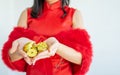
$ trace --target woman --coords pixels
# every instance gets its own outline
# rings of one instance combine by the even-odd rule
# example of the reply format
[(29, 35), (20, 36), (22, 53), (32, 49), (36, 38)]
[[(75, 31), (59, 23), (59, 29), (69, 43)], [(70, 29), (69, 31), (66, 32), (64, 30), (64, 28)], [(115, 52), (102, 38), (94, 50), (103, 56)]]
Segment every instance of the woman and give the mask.
[[(89, 40), (89, 36), (83, 25), (81, 15), (79, 11), (73, 8), (69, 8), (69, 0), (34, 0), (34, 3), (32, 7), (27, 9), (23, 11), (21, 15), (17, 25), (11, 33), (8, 40), (4, 45), (2, 52), (2, 56), (3, 60), (8, 67), (14, 70), (16, 70), (26, 72), (27, 75), (85, 75), (89, 68), (91, 62), (92, 52), (91, 42)], [(40, 53), (35, 57), (33, 58), (28, 57), (26, 53), (23, 50), (24, 45), (29, 42), (34, 42), (38, 43), (43, 41), (46, 42), (50, 49)]]

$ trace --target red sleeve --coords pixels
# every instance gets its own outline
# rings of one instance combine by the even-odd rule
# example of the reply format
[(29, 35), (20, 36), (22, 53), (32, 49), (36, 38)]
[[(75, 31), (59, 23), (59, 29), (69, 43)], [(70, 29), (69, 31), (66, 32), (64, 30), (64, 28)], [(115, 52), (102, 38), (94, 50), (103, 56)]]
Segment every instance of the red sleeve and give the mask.
[(27, 70), (26, 69), (27, 64), (26, 63), (23, 59), (13, 62), (10, 61), (10, 56), (9, 58), (8, 52), (12, 45), (12, 42), (17, 39), (21, 37), (26, 37), (32, 40), (34, 36), (38, 35), (34, 33), (34, 32), (27, 29), (22, 28), (18, 27), (14, 28), (14, 29), (10, 34), (8, 39), (3, 46), (2, 51), (2, 57), (3, 61), (7, 66), (13, 70), (23, 71)]
[(62, 43), (68, 46), (73, 48), (82, 54), (82, 61), (81, 65), (79, 65), (71, 63), (73, 75), (85, 75), (86, 73), (89, 69), (92, 59), (92, 47), (90, 39), (90, 37), (85, 29), (74, 29), (69, 31), (63, 32), (62, 32), (55, 37)]
[(4, 46), (2, 50), (2, 58), (4, 62), (7, 66), (13, 70), (24, 71), (25, 71), (25, 68), (26, 64), (24, 60), (23, 59), (13, 62), (12, 63), (8, 54), (9, 49), (11, 48), (12, 42), (10, 39), (4, 44)]

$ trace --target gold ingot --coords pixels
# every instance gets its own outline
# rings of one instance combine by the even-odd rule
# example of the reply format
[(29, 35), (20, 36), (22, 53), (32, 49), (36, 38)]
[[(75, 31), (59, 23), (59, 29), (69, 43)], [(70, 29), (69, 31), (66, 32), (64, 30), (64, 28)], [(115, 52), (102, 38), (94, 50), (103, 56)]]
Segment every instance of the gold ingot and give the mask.
[(36, 49), (34, 48), (32, 48), (27, 51), (27, 55), (31, 58), (37, 56), (37, 52), (38, 53)]
[(41, 42), (37, 44), (36, 47), (38, 51), (38, 52), (42, 52), (48, 49), (48, 47), (47, 43), (43, 42)]
[(34, 42), (29, 42), (25, 44), (23, 48), (24, 51), (26, 52), (33, 47)]

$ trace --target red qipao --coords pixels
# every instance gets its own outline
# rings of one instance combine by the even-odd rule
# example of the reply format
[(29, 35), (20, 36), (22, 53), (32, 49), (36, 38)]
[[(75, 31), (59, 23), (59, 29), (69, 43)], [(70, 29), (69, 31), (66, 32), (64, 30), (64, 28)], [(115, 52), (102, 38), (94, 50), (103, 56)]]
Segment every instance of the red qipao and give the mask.
[[(28, 9), (28, 18), (27, 25), (28, 23), (28, 28), (24, 29), (25, 28), (15, 27), (9, 36), (9, 38), (5, 43), (2, 50), (2, 58), (4, 62), (7, 66), (13, 70), (21, 71), (22, 72), (26, 72), (27, 75), (85, 75), (89, 69), (92, 59), (92, 46), (90, 40), (90, 38), (86, 30), (84, 29), (72, 29), (72, 19), (75, 9), (65, 6), (65, 10), (67, 11), (67, 15), (65, 18), (61, 18), (61, 17), (63, 13), (60, 6), (61, 6), (60, 0), (50, 6), (49, 4), (45, 2), (44, 6), (44, 10), (42, 15), (38, 18), (36, 19), (31, 17), (30, 15), (31, 9)], [(40, 42), (45, 40), (50, 37), (55, 37), (59, 42), (68, 46), (74, 49), (82, 54), (82, 61), (81, 65), (78, 65), (70, 62), (64, 59), (60, 56), (56, 54), (55, 56), (49, 58), (38, 60), (35, 65), (28, 65), (23, 59), (13, 62), (10, 61), (10, 56), (9, 58), (8, 52), (12, 45), (12, 42), (20, 37), (24, 37), (28, 38), (37, 42)]]

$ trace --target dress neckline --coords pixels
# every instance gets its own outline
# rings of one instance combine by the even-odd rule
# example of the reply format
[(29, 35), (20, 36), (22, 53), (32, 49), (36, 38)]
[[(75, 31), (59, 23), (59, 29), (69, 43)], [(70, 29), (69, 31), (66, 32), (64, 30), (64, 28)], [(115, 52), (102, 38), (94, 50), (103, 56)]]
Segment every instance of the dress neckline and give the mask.
[(45, 11), (47, 9), (53, 10), (59, 8), (61, 8), (61, 1), (59, 0), (58, 1), (50, 5), (49, 3), (45, 1), (44, 3), (44, 7)]

